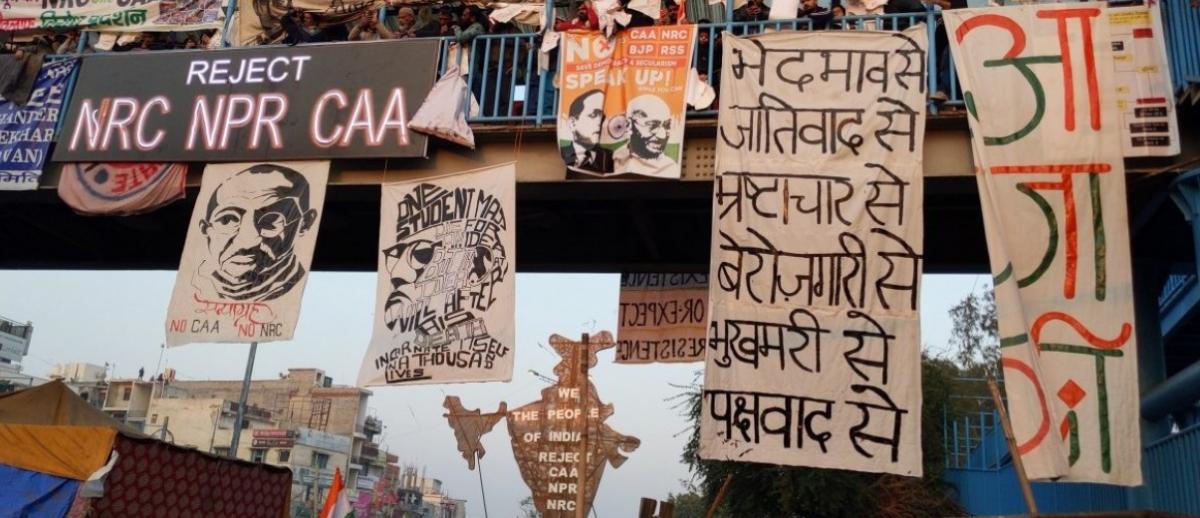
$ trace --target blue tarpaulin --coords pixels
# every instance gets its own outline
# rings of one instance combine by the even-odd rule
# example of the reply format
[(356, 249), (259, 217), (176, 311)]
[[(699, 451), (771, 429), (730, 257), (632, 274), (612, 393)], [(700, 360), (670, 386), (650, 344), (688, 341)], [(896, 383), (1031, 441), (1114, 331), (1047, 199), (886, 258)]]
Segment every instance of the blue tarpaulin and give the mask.
[(0, 464), (0, 500), (0, 518), (36, 517), (59, 518), (66, 516), (81, 482), (59, 477), (13, 467), (4, 464)]

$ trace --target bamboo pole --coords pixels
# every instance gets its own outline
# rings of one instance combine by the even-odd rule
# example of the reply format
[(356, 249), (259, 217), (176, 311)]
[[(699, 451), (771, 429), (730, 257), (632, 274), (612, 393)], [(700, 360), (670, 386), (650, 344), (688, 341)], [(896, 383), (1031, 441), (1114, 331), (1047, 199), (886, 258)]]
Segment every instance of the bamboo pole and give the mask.
[(733, 478), (733, 474), (729, 474), (725, 478), (714, 500), (710, 506), (706, 514), (706, 518), (714, 518), (715, 515), (724, 497)]
[(588, 375), (590, 359), (589, 352), (589, 334), (583, 333), (581, 342), (578, 347), (579, 369), (577, 376), (581, 376), (580, 381), (580, 416), (582, 420), (580, 456), (578, 463), (578, 472), (575, 505), (575, 518), (585, 518), (587, 513), (586, 504), (586, 495), (588, 484), (587, 458), (588, 454), (588, 431), (590, 406), (589, 393), (589, 380)]
[(1036, 504), (1028, 478), (1017, 445), (1006, 409), (1003, 404), (997, 384), (993, 376), (988, 375), (987, 382), (993, 400), (1000, 417), (1002, 427), (1013, 461), (1020, 485), (1030, 516), (1038, 516)]

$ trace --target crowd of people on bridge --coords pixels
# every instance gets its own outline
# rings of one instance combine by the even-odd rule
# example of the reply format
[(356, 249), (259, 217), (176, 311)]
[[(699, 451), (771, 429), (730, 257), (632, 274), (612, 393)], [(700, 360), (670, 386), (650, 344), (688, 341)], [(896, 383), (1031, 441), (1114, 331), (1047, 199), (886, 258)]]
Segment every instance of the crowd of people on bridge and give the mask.
[[(502, 58), (499, 45), (493, 45), (490, 54), (483, 59), (470, 59), (473, 75), (495, 77), (498, 68), (501, 79), (489, 93), (478, 79), (472, 87), (485, 109), (497, 100), (510, 98), (512, 84), (519, 84), (529, 92), (537, 91), (537, 73), (526, 79), (542, 39), (536, 28), (493, 19), (491, 11), (459, 2), (432, 5), (416, 5), (398, 0), (392, 0), (382, 10), (366, 10), (356, 16), (324, 19), (321, 13), (290, 9), (280, 17), (271, 42), (290, 45), (328, 42), (393, 40), (412, 38), (447, 38), (465, 47), (478, 36), (489, 34), (526, 34), (530, 36), (507, 45)], [(215, 48), (222, 46), (220, 31), (156, 32), (117, 34), (72, 29), (55, 33), (44, 33), (21, 45), (5, 42), (0, 54), (10, 54), (20, 47), (24, 54), (71, 54), (79, 52), (134, 52), (162, 50)], [(612, 14), (619, 30), (630, 27), (695, 23), (701, 24), (697, 39), (695, 66), (702, 79), (717, 88), (722, 55), (720, 33), (726, 27), (714, 26), (708, 19), (688, 20), (677, 0), (662, 0), (657, 17), (630, 7), (630, 0), (619, 0)], [(781, 23), (780, 28), (824, 30), (849, 29), (862, 21), (842, 18), (847, 14), (841, 0), (833, 0), (826, 7), (816, 0), (801, 0), (793, 19)], [(770, 25), (771, 8), (762, 0), (750, 0), (733, 11), (733, 33), (745, 34), (757, 32)], [(591, 0), (581, 0), (574, 12), (553, 20), (553, 30), (600, 29), (600, 14)], [(881, 10), (885, 13), (925, 13), (935, 5), (943, 9), (966, 8), (966, 0), (888, 0)], [(948, 46), (944, 29), (939, 23), (936, 42), (939, 84), (932, 98), (941, 102), (949, 91)], [(924, 17), (893, 20), (883, 28), (900, 30), (914, 23), (923, 23)], [(479, 44), (472, 52), (485, 52)], [(0, 73), (6, 61), (0, 58)]]

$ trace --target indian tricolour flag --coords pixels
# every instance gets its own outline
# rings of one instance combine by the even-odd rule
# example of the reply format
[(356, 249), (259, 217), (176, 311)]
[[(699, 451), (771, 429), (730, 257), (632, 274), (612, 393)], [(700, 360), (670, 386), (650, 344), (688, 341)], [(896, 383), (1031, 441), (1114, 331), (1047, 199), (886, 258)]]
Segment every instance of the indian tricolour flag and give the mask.
[(351, 506), (344, 487), (345, 485), (339, 468), (336, 468), (334, 478), (325, 503), (318, 518), (355, 518), (354, 510)]

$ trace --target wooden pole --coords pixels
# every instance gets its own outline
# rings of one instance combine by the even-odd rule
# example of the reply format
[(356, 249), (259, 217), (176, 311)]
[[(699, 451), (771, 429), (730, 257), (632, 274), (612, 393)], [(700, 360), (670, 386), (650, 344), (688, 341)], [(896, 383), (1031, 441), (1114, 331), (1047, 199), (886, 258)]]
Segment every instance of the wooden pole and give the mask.
[(674, 508), (672, 503), (663, 501), (665, 502), (659, 502), (659, 506), (657, 518), (673, 518), (673, 510)]
[(725, 477), (725, 478), (714, 500), (710, 506), (706, 514), (706, 518), (714, 518), (715, 515), (725, 495), (734, 475), (730, 474)]
[(993, 376), (988, 375), (987, 382), (993, 400), (1000, 417), (1002, 427), (1013, 461), (1020, 485), (1030, 516), (1038, 516), (1036, 504), (1028, 478), (1018, 448), (1007, 412), (1000, 395), (998, 387)]
[(655, 500), (643, 497), (640, 500), (638, 518), (653, 518), (658, 504)]
[(589, 450), (588, 445), (588, 436), (590, 404), (589, 397), (589, 382), (588, 375), (590, 359), (589, 352), (589, 334), (583, 333), (580, 345), (578, 346), (579, 370), (577, 374), (580, 378), (580, 406), (582, 419), (580, 457), (578, 461), (578, 470), (575, 505), (575, 518), (585, 518), (587, 513), (586, 504), (586, 494), (588, 486), (588, 479), (587, 458)]

